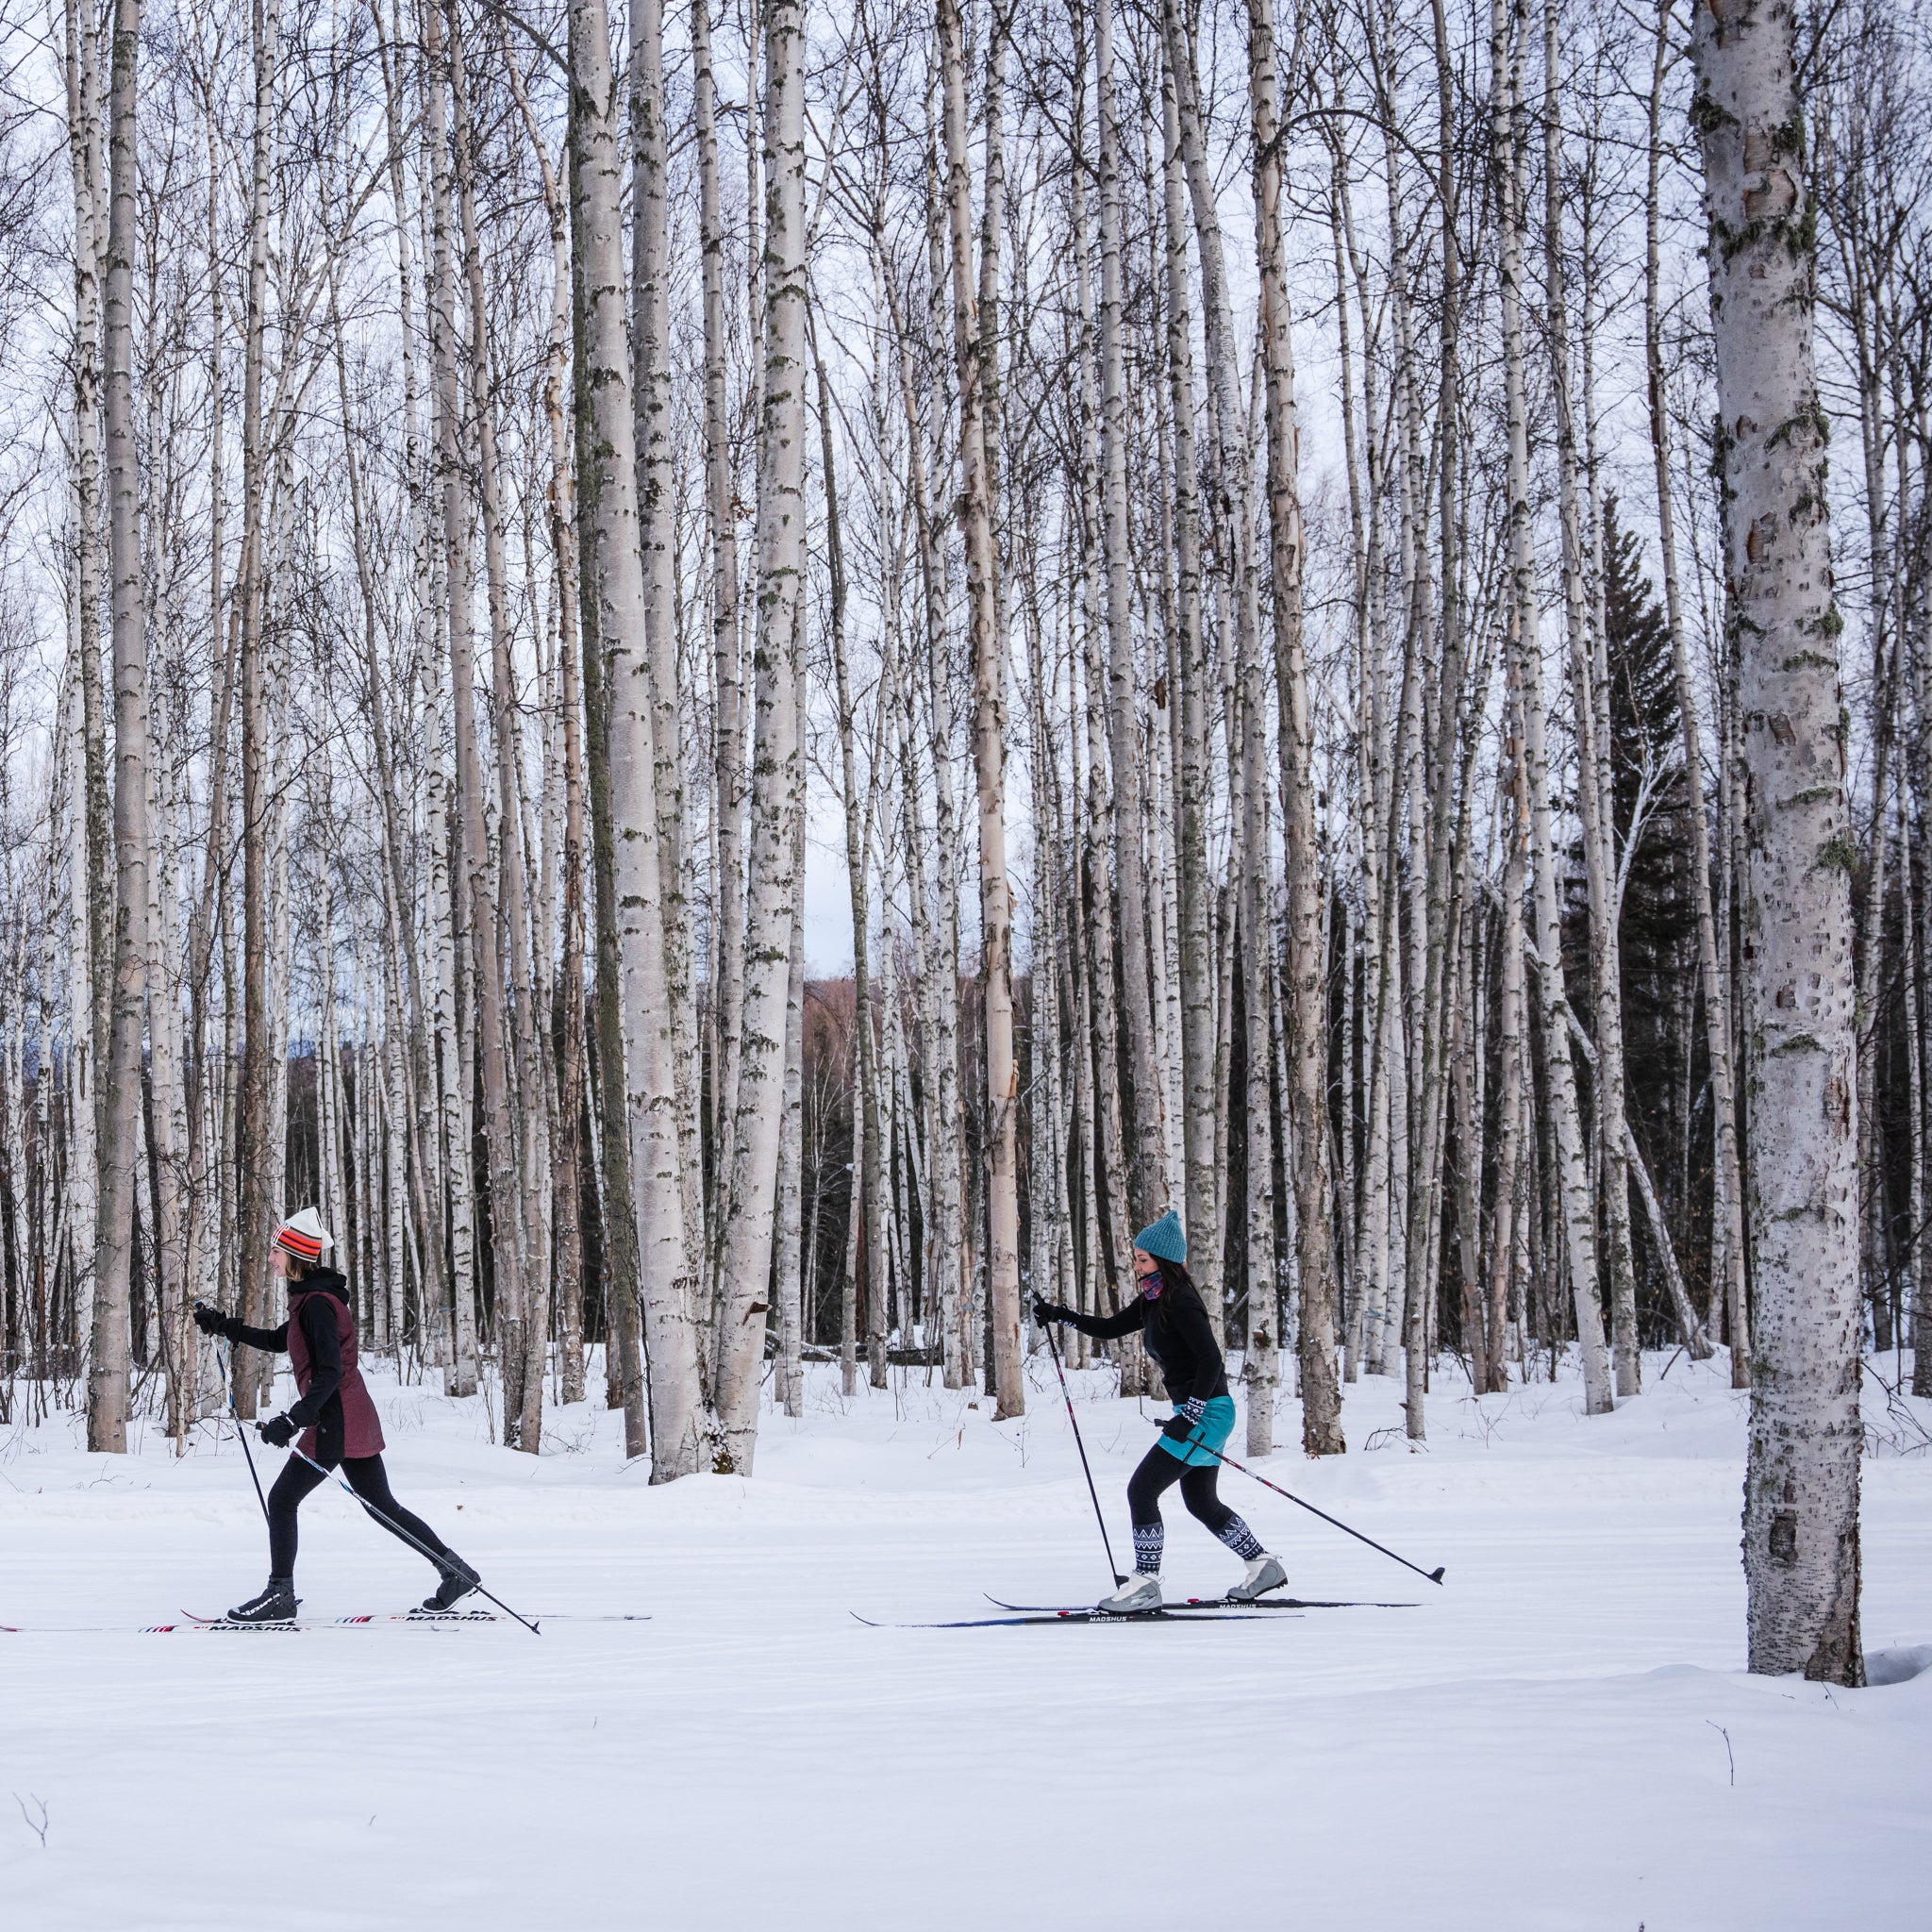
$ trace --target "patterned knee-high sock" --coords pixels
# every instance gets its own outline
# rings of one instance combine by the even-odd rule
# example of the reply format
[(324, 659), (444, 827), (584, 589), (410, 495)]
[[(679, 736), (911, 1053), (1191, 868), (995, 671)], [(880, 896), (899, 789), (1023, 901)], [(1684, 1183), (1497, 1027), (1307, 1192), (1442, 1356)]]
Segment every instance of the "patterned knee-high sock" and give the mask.
[(1219, 1539), (1235, 1554), (1245, 1561), (1251, 1561), (1265, 1553), (1262, 1545), (1241, 1517), (1231, 1512), (1226, 1523), (1218, 1533)]
[(1158, 1574), (1161, 1564), (1164, 1542), (1164, 1526), (1160, 1522), (1146, 1525), (1136, 1524), (1133, 1531), (1137, 1574)]

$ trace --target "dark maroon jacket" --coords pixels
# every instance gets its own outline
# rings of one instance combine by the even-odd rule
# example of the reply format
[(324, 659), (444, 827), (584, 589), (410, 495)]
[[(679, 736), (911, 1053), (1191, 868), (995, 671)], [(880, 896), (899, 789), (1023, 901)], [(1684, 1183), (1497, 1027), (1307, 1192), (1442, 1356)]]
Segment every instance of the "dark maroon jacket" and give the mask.
[(305, 1431), (296, 1445), (303, 1453), (325, 1463), (377, 1455), (385, 1447), (377, 1414), (358, 1370), (356, 1327), (345, 1277), (331, 1269), (312, 1269), (301, 1281), (289, 1283), (289, 1320), (271, 1331), (232, 1324), (231, 1339), (272, 1352), (288, 1352), (300, 1395), (287, 1413)]

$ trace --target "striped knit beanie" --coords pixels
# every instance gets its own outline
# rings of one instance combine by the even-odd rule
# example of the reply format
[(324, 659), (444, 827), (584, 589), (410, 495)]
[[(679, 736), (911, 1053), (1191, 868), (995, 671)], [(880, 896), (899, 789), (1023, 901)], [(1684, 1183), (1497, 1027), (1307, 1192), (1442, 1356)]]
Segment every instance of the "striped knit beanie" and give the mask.
[(276, 1230), (272, 1243), (306, 1264), (315, 1265), (333, 1249), (333, 1238), (321, 1221), (317, 1209), (308, 1208), (289, 1218)]

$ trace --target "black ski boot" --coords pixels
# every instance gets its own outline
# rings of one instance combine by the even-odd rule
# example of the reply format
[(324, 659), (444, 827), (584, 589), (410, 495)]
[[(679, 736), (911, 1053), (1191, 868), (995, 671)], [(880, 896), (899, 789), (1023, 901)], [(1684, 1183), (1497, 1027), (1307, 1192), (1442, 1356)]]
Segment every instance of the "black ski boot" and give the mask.
[(298, 1601), (293, 1592), (292, 1578), (272, 1576), (264, 1590), (255, 1597), (226, 1612), (226, 1620), (231, 1623), (250, 1624), (265, 1624), (292, 1622), (297, 1614)]
[(480, 1574), (453, 1552), (447, 1552), (437, 1561), (441, 1579), (438, 1588), (420, 1607), (420, 1613), (433, 1614), (449, 1612), (463, 1598), (475, 1590), (480, 1581)]

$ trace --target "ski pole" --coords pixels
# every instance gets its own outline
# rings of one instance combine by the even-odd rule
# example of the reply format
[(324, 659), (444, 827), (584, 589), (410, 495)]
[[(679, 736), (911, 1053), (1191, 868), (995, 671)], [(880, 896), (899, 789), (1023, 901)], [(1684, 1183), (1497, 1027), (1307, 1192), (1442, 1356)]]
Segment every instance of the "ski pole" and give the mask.
[[(1443, 1585), (1445, 1565), (1431, 1571), (1425, 1571), (1342, 1522), (1191, 1435), (1186, 1446), (1204, 1450), (1224, 1465), (1251, 1477), (1262, 1486), (1308, 1511), (1433, 1583)], [(1156, 1418), (1157, 1426), (1165, 1426)]]
[(1097, 1494), (1057, 1345), (1052, 1322), (1041, 1324), (1045, 1328), (1050, 1349), (1068, 1410), (1074, 1436), (1083, 1467), (1114, 1583), (1118, 1586), (1127, 1581), (1115, 1563)]
[[(236, 1406), (234, 1395), (232, 1344), (225, 1352), (224, 1386), (228, 1407), (266, 1523), (270, 1520), (265, 1498)], [(205, 1305), (196, 1302), (197, 1308)]]
[[(418, 1539), (386, 1517), (372, 1504), (358, 1493), (338, 1471), (332, 1471), (304, 1452), (292, 1441), (289, 1450), (323, 1476), (333, 1476), (339, 1485), (357, 1501), (367, 1513), (382, 1526), (440, 1568), (442, 1560)], [(474, 1586), (476, 1591), (535, 1635), (541, 1635), (538, 1624), (520, 1615), (478, 1582)]]

